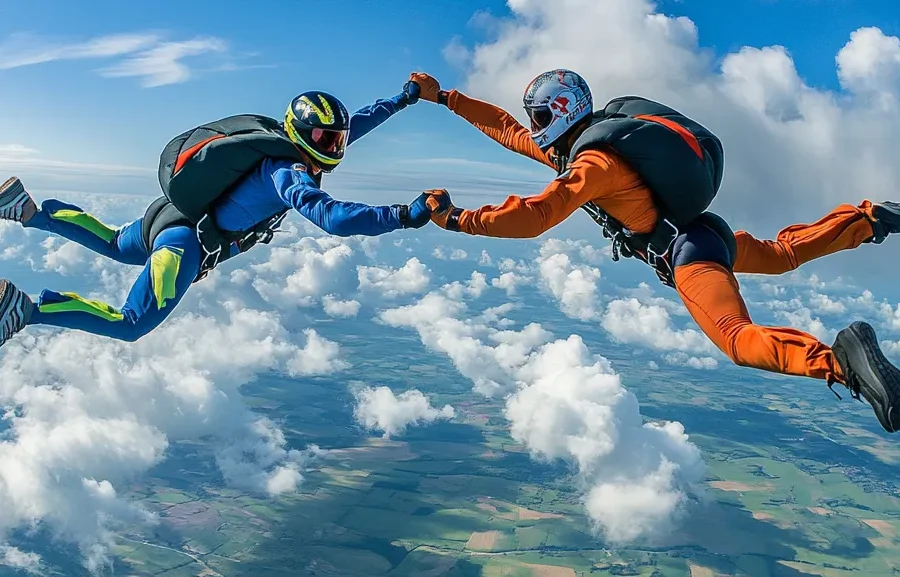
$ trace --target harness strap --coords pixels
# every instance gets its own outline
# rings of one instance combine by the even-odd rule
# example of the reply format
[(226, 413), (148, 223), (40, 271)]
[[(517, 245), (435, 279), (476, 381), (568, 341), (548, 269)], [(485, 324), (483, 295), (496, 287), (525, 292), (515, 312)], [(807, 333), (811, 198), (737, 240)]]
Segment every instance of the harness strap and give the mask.
[(283, 210), (248, 230), (232, 232), (219, 229), (213, 217), (207, 212), (195, 226), (163, 196), (152, 203), (145, 212), (142, 224), (142, 234), (144, 242), (150, 251), (157, 235), (164, 230), (173, 226), (186, 226), (194, 228), (203, 255), (197, 277), (193, 282), (201, 280), (218, 265), (232, 257), (232, 244), (238, 248), (237, 254), (245, 252), (258, 243), (269, 244), (288, 213), (288, 209)]
[(201, 280), (206, 277), (211, 270), (232, 257), (231, 250), (233, 244), (238, 249), (236, 255), (247, 251), (258, 243), (269, 244), (280, 227), (289, 210), (285, 209), (245, 231), (227, 232), (219, 229), (210, 213), (205, 214), (196, 225), (197, 237), (203, 252), (203, 257), (197, 277), (194, 282)]
[(635, 234), (605, 212), (592, 201), (581, 206), (602, 229), (603, 236), (611, 241), (612, 261), (618, 261), (621, 255), (627, 258), (637, 258), (653, 268), (661, 282), (665, 285), (675, 289), (674, 270), (671, 263), (673, 244), (680, 231), (673, 223), (662, 215), (653, 231), (645, 234)]

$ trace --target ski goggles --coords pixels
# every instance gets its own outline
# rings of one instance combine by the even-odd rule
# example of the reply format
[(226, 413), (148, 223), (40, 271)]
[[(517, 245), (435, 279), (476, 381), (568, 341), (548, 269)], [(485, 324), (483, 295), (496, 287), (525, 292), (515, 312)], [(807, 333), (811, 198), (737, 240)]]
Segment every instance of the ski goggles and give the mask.
[(529, 118), (531, 126), (531, 132), (536, 133), (546, 129), (553, 121), (554, 115), (549, 106), (543, 105), (545, 106), (529, 107), (524, 107)]
[(310, 132), (310, 138), (316, 149), (321, 152), (326, 153), (336, 153), (341, 152), (345, 149), (348, 135), (348, 130), (337, 131), (320, 128), (313, 128)]

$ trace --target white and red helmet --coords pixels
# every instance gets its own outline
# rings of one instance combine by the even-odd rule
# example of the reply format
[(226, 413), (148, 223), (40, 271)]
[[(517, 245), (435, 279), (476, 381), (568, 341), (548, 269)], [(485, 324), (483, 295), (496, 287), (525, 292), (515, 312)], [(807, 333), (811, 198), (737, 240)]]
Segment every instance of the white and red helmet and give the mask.
[(523, 103), (530, 120), (531, 137), (540, 148), (545, 151), (552, 147), (572, 126), (593, 113), (593, 104), (591, 92), (585, 80), (578, 74), (566, 69), (557, 69), (540, 74), (534, 78), (525, 90)]

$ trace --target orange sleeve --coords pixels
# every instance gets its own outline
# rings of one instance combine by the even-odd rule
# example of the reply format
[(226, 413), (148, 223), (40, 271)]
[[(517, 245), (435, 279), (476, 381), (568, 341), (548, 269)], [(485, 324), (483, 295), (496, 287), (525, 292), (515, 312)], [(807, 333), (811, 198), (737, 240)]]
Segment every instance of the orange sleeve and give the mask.
[(459, 231), (474, 235), (508, 238), (533, 238), (562, 222), (583, 204), (605, 196), (618, 189), (620, 178), (617, 168), (619, 164), (609, 155), (600, 151), (584, 151), (569, 165), (569, 169), (549, 184), (541, 194), (526, 198), (510, 195), (502, 205), (496, 206), (488, 205), (476, 210), (464, 210), (459, 217)]
[(508, 149), (533, 159), (555, 169), (555, 165), (547, 153), (543, 152), (530, 136), (530, 130), (517, 121), (512, 115), (500, 108), (489, 103), (469, 97), (455, 90), (448, 92), (447, 106), (455, 113), (463, 118), (489, 137)]

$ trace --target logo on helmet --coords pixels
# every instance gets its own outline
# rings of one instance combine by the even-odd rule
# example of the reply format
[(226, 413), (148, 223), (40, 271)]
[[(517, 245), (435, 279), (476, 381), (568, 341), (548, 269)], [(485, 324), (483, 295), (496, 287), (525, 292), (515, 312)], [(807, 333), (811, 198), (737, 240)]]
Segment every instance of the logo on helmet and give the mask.
[(558, 95), (555, 100), (550, 103), (551, 109), (558, 111), (561, 115), (565, 115), (569, 113), (567, 106), (568, 107), (570, 100), (562, 95)]
[(320, 122), (325, 125), (329, 125), (334, 124), (335, 120), (333, 110), (325, 98), (320, 94), (318, 96), (324, 110), (321, 109), (305, 96), (298, 99), (297, 106), (302, 112), (301, 116), (304, 120), (308, 118), (310, 114), (315, 114)]

